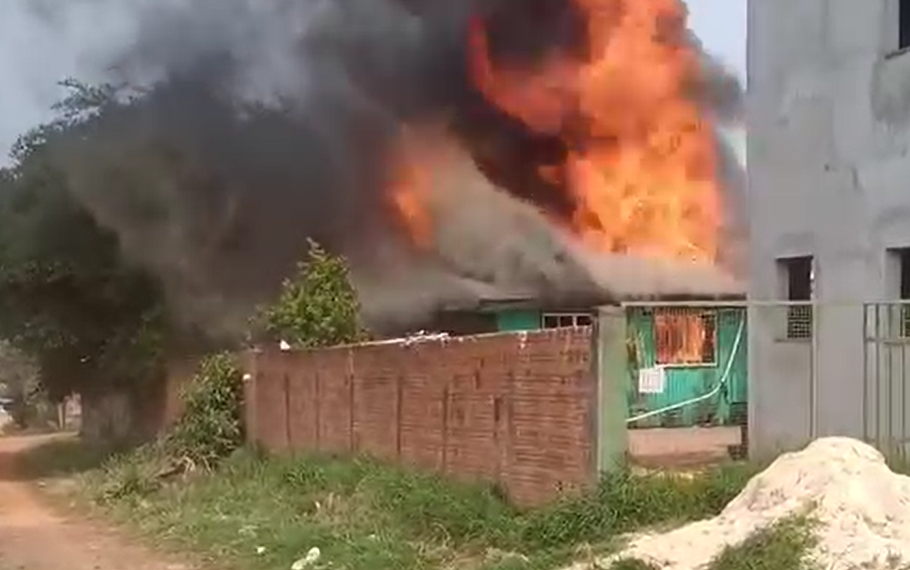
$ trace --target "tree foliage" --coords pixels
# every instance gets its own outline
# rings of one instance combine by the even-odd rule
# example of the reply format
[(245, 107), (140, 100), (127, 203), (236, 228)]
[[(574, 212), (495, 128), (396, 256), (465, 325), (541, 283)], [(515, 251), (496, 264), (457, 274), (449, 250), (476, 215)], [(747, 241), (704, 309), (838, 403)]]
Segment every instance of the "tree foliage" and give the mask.
[(282, 340), (294, 346), (310, 348), (351, 343), (363, 339), (365, 335), (359, 319), (359, 304), (356, 291), (351, 281), (345, 258), (330, 254), (315, 242), (310, 240), (307, 258), (298, 265), (296, 274), (284, 282), (277, 301), (263, 310), (260, 315), (261, 326), (270, 337)]
[(74, 87), (73, 97), (64, 102), (66, 112), (61, 119), (38, 128), (20, 138), (11, 152), (12, 165), (0, 171), (0, 336), (32, 358), (39, 367), (41, 382), (55, 400), (73, 391), (101, 387), (118, 382), (132, 382), (149, 373), (157, 358), (164, 321), (163, 294), (155, 278), (124, 260), (116, 235), (100, 226), (70, 188), (66, 174), (54, 159), (54, 145), (65, 137), (81, 135), (85, 119), (79, 116), (97, 109), (98, 99), (85, 99), (91, 94), (102, 95), (87, 88), (80, 91)]

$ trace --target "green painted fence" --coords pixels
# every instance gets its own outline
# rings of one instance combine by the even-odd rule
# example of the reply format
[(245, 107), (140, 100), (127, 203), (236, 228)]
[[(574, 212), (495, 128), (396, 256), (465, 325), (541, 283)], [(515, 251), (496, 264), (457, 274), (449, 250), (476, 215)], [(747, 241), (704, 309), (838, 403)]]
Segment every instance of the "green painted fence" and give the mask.
[[(628, 393), (631, 418), (648, 414), (645, 418), (632, 423), (630, 427), (678, 427), (710, 424), (715, 425), (737, 425), (743, 422), (747, 398), (747, 372), (746, 309), (738, 307), (722, 308), (676, 307), (634, 307), (628, 309)], [(664, 382), (661, 390), (643, 391), (639, 381), (639, 370), (657, 366), (659, 349), (656, 323), (662, 311), (687, 311), (701, 315), (713, 330), (712, 354), (699, 363), (663, 364)], [(689, 405), (679, 405), (693, 400), (699, 400)]]

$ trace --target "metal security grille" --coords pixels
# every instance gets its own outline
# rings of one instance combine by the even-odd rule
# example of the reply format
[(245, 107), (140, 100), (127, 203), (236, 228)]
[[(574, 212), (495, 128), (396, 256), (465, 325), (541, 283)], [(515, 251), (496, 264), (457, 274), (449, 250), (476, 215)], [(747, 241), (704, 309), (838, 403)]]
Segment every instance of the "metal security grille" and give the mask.
[(542, 316), (542, 327), (547, 329), (552, 328), (580, 327), (591, 326), (593, 319), (592, 315), (588, 313), (544, 313)]
[(809, 304), (804, 305), (791, 305), (787, 309), (786, 338), (792, 340), (806, 340), (812, 338), (813, 322), (813, 307)]
[(657, 365), (681, 365), (714, 364), (716, 360), (717, 328), (716, 313), (698, 308), (675, 307), (654, 309), (654, 335)]

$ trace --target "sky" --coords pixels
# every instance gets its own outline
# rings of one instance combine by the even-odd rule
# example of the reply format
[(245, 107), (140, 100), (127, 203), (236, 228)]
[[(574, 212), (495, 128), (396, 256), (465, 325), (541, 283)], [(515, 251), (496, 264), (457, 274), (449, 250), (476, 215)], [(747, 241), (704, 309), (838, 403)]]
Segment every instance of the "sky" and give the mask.
[[(49, 28), (36, 28), (24, 19), (22, 6), (32, 0), (0, 0), (0, 164), (4, 163), (10, 145), (20, 133), (50, 117), (49, 108), (61, 94), (55, 83), (64, 77), (79, 75), (79, 61), (75, 55), (62, 48), (54, 31)], [(707, 50), (721, 59), (745, 81), (746, 69), (746, 20), (747, 0), (687, 0), (690, 12), (690, 25), (702, 40)], [(72, 39), (79, 38), (91, 47), (93, 37), (98, 40), (99, 31), (93, 22), (79, 22), (67, 35)], [(745, 148), (745, 137), (743, 132), (728, 133), (742, 158)]]
[[(747, 0), (687, 0), (690, 13), (690, 26), (701, 39), (707, 50), (724, 62), (746, 83)], [(735, 149), (740, 160), (744, 165), (746, 160), (746, 137), (743, 129), (725, 133)]]
[(701, 39), (708, 50), (725, 62), (744, 80), (746, 76), (746, 28), (747, 0), (687, 0), (690, 13), (690, 26)]

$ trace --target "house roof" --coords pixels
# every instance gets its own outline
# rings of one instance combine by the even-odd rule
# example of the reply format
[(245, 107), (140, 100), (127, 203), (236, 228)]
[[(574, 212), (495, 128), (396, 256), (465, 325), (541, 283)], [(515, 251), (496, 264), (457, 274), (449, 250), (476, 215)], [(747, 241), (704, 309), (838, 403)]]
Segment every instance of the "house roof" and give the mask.
[(491, 311), (537, 307), (544, 304), (554, 308), (578, 308), (627, 302), (644, 301), (660, 302), (741, 300), (745, 298), (744, 284), (722, 269), (710, 264), (658, 260), (626, 256), (611, 255), (594, 257), (586, 263), (592, 284), (590, 288), (571, 294), (549, 295), (544, 293), (514, 288), (499, 287), (477, 280), (463, 279), (462, 284), (476, 296), (476, 302), (447, 307), (443, 310), (472, 310)]
[(746, 291), (745, 283), (714, 264), (683, 261), (676, 261), (627, 256), (611, 255), (594, 257), (588, 265), (593, 279), (613, 300), (619, 302), (632, 301), (744, 299)]

